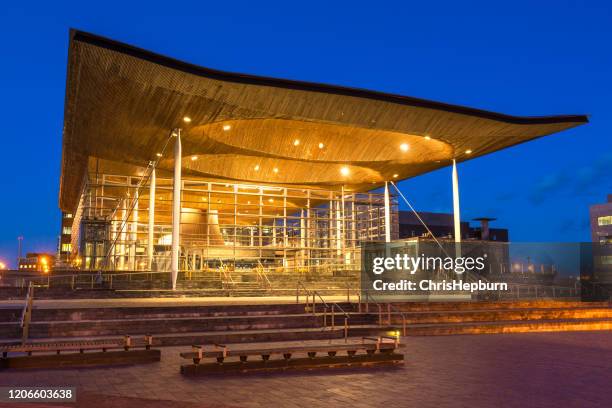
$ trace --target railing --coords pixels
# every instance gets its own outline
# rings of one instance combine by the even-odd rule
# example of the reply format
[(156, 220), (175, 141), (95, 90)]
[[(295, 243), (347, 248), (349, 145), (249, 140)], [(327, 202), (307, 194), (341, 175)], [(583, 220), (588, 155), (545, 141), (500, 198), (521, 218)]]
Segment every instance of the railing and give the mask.
[(575, 297), (580, 296), (580, 289), (576, 286), (572, 287), (547, 285), (530, 284), (516, 283), (509, 283), (508, 285), (510, 297), (518, 299), (522, 298), (533, 298), (537, 299), (544, 298)]
[(329, 305), (317, 291), (312, 291), (306, 288), (302, 282), (298, 282), (296, 290), (296, 303), (299, 304), (300, 292), (303, 291), (306, 296), (306, 310), (312, 312), (313, 316), (316, 316), (316, 309), (317, 297), (323, 307), (323, 329), (327, 328), (327, 322), (328, 314), (330, 315), (331, 323), (331, 330), (334, 331), (336, 326), (335, 322), (336, 310), (344, 316), (344, 322), (343, 333), (345, 342), (348, 342), (349, 320), (349, 315), (338, 303), (334, 302)]
[(20, 326), (22, 330), (22, 344), (25, 345), (29, 336), (29, 326), (31, 318), (33, 303), (34, 289), (34, 285), (30, 281), (27, 290), (26, 299), (20, 323)]
[(227, 268), (222, 262), (220, 266), (220, 270), (222, 277), (222, 281), (224, 289), (229, 290), (234, 288), (235, 286), (235, 282), (231, 274), (231, 269)]
[[(397, 314), (401, 315), (402, 321), (402, 335), (405, 336), (407, 335), (407, 318), (406, 313), (402, 311), (391, 303), (386, 303), (386, 309), (387, 323), (389, 326), (393, 326), (392, 319), (392, 310)], [(385, 313), (383, 312), (384, 306), (374, 300), (367, 290), (365, 293), (365, 312), (369, 314), (369, 305), (370, 301), (376, 305), (378, 309), (378, 324), (381, 328), (384, 324), (383, 316)]]
[(266, 289), (270, 289), (272, 285), (267, 275), (263, 266), (260, 261), (258, 261), (258, 265), (255, 269), (257, 274), (257, 279), (260, 285), (261, 286)]

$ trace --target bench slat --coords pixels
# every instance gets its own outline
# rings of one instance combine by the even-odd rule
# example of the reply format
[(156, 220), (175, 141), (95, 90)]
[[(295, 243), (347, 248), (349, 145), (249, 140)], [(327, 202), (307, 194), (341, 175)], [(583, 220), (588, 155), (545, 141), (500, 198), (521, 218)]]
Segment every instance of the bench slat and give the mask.
[[(333, 346), (299, 346), (278, 348), (262, 349), (227, 350), (225, 357), (240, 356), (253, 356), (290, 353), (327, 352), (348, 351), (373, 350), (377, 349), (376, 343), (368, 343), (364, 344), (345, 344)], [(214, 358), (223, 356), (223, 351), (207, 351), (202, 353), (202, 357), (207, 358)], [(198, 358), (198, 353), (192, 352), (181, 352), (180, 357), (187, 359)], [(390, 343), (380, 343), (378, 349), (388, 350), (395, 349), (397, 345)]]

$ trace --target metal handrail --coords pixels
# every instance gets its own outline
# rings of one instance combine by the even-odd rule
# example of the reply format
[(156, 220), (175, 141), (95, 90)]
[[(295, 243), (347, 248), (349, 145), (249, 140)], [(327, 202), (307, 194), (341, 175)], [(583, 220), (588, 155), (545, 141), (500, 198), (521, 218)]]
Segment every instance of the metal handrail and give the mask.
[[(392, 309), (402, 317), (402, 330), (403, 336), (407, 336), (407, 320), (406, 313), (402, 311), (395, 306), (391, 303), (387, 303), (387, 324), (392, 326), (391, 311)], [(369, 313), (369, 303), (371, 299), (378, 308), (379, 322), (378, 321), (379, 326), (383, 326), (383, 306), (379, 303), (374, 300), (367, 290), (365, 291), (366, 305), (366, 313)]]
[(346, 343), (348, 339), (349, 321), (350, 315), (336, 302), (331, 303), (331, 307), (318, 292), (313, 290), (309, 290), (301, 281), (298, 281), (296, 291), (296, 303), (299, 303), (299, 299), (300, 289), (306, 293), (306, 305), (308, 306), (309, 298), (312, 298), (311, 309), (313, 316), (316, 316), (316, 298), (318, 297), (320, 300), (324, 309), (323, 314), (324, 319), (323, 324), (324, 329), (327, 328), (327, 318), (328, 310), (330, 310), (331, 324), (331, 331), (335, 330), (335, 308), (344, 316), (344, 339)]
[(271, 288), (271, 283), (266, 273), (262, 263), (258, 259), (258, 264), (257, 268), (255, 268), (257, 274), (258, 280), (260, 280), (264, 283), (264, 287), (267, 289)]
[[(224, 286), (228, 283), (232, 289), (235, 285), (235, 282), (232, 276), (231, 277), (231, 272), (228, 267), (227, 269), (225, 265), (221, 260), (220, 271), (223, 277), (223, 282)], [(224, 289), (228, 289), (227, 287)]]
[(29, 325), (31, 320), (31, 316), (33, 304), (34, 286), (31, 281), (30, 281), (28, 286), (24, 308), (22, 312), (22, 318), (21, 316), (20, 326), (22, 330), (22, 344), (26, 343), (29, 336)]

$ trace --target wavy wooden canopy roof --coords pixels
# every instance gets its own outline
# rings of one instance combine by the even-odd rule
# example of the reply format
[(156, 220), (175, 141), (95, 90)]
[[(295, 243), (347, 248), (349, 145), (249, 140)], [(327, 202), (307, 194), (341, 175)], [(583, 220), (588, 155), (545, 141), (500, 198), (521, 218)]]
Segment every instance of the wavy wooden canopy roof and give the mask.
[[(288, 185), (343, 186), (351, 191), (368, 191), (388, 180), (409, 178), (449, 165), (454, 157), (459, 162), (589, 122), (585, 115), (570, 115), (535, 117), (519, 117), (409, 97), (344, 87), (223, 72), (193, 65), (81, 31), (71, 30), (70, 37), (63, 137), (63, 152), (59, 202), (64, 211), (73, 211), (77, 204), (91, 157), (117, 163), (117, 171), (127, 165), (145, 167), (161, 151), (173, 128), (181, 127), (185, 173), (188, 177)], [(158, 163), (161, 171), (173, 169), (172, 157), (170, 152)], [(190, 124), (183, 121), (185, 115), (191, 119)]]

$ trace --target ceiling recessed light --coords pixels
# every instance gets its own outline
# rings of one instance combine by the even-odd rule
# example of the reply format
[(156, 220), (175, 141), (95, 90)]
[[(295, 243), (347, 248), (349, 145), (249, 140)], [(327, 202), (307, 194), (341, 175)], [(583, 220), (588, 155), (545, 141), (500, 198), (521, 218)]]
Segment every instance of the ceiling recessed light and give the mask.
[(471, 154), (472, 152), (472, 150), (470, 149), (468, 149), (464, 152), (467, 154)]
[(393, 178), (397, 178), (398, 176), (398, 174), (393, 174)]
[(251, 204), (251, 202), (249, 201), (247, 201), (247, 204)]
[(157, 153), (156, 156), (158, 157), (162, 157), (162, 154), (161, 153)]
[(278, 171), (278, 168), (274, 167), (273, 170), (274, 173), (278, 173), (279, 169)]
[(348, 167), (345, 166), (341, 168), (340, 171), (343, 176), (345, 176), (349, 175), (350, 171)]
[(299, 139), (295, 139), (293, 142), (294, 147), (295, 146), (298, 146), (300, 144), (300, 140)]
[(202, 201), (206, 202), (207, 200), (207, 198), (206, 197), (202, 197)]
[(406, 143), (402, 143), (400, 146), (400, 150), (405, 152), (409, 150), (409, 145)]
[(325, 147), (323, 143), (322, 142), (318, 144), (319, 149), (323, 149)]
[(424, 137), (426, 140), (430, 140), (432, 138), (430, 136), (426, 136)]
[(192, 121), (190, 117), (186, 116), (184, 116), (183, 119), (184, 122), (189, 123)]
[(194, 161), (195, 161), (199, 158), (198, 157), (194, 155), (195, 156), (191, 156), (191, 160)]
[(255, 171), (259, 171), (260, 170), (260, 166), (259, 165), (255, 165), (254, 169)]
[(268, 201), (271, 203), (274, 201), (271, 197)]
[(224, 126), (222, 127), (224, 131), (229, 131), (231, 129), (231, 125), (227, 124), (226, 125), (222, 125)]

